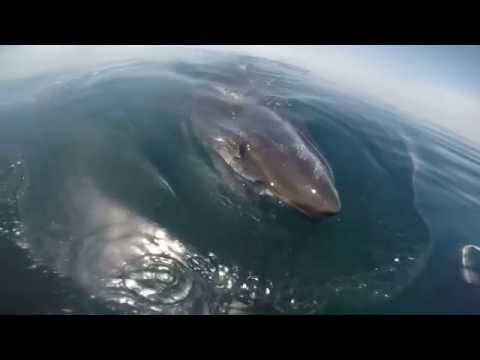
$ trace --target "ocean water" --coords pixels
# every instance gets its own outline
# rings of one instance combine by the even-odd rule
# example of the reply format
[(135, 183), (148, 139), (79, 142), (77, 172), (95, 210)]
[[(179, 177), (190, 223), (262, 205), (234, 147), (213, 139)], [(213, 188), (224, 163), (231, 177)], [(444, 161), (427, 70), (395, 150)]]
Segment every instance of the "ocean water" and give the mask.
[[(372, 100), (353, 95), (331, 83), (297, 67), (257, 58), (202, 52), (200, 57), (190, 53), (175, 59), (139, 59), (64, 73), (50, 73), (0, 85), (0, 313), (59, 314), (447, 314), (479, 313), (480, 286), (465, 276), (461, 250), (467, 245), (479, 245), (480, 149), (444, 130)], [(225, 181), (210, 164), (208, 153), (188, 133), (193, 91), (213, 82), (230, 89), (250, 90), (283, 118), (309, 134), (332, 167), (342, 203), (342, 213), (322, 221), (311, 220), (291, 208), (260, 196), (242, 197), (225, 187)]]

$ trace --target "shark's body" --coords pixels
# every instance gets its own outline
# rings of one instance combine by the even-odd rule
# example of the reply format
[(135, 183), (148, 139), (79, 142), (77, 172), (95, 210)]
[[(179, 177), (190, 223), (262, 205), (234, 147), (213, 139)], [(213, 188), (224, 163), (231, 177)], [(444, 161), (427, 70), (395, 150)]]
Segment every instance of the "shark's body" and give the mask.
[(192, 111), (191, 123), (194, 134), (242, 180), (254, 184), (261, 193), (270, 195), (280, 200), (312, 217), (323, 217), (337, 213), (342, 209), (332, 170), (327, 161), (309, 139), (301, 132), (268, 107), (264, 106), (252, 96), (243, 95), (220, 86), (212, 86), (200, 90), (195, 94)]

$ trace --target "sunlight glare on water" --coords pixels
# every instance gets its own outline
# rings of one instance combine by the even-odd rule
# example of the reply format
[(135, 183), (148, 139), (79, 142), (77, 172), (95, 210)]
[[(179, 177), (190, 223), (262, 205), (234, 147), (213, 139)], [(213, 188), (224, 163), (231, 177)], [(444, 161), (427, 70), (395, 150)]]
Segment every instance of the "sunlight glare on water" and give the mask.
[[(306, 314), (478, 312), (477, 269), (472, 260), (479, 245), (472, 236), (480, 230), (478, 221), (480, 156), (476, 150), (459, 144), (455, 138), (419, 126), (403, 116), (365, 99), (353, 98), (306, 73), (256, 58), (211, 54), (205, 63), (189, 61), (188, 54), (166, 63), (140, 59), (76, 72), (22, 80), (15, 85), (30, 101), (10, 101), (0, 106), (3, 120), (0, 131), (0, 237), (2, 244), (1, 263), (16, 263), (14, 273), (2, 275), (5, 284), (10, 276), (18, 276), (27, 285), (2, 306), (0, 312), (41, 313), (224, 314), (269, 313)], [(213, 157), (189, 131), (193, 93), (213, 84), (237, 105), (250, 96), (274, 111), (277, 116), (308, 135), (331, 166), (315, 170), (323, 174), (332, 171), (342, 204), (341, 213), (321, 221), (313, 221), (288, 205), (267, 188), (256, 189), (219, 170)], [(296, 148), (301, 159), (316, 155), (300, 142)], [(242, 116), (241, 108), (225, 112), (226, 118), (237, 122)], [(38, 298), (36, 306), (15, 300), (26, 296)], [(216, 134), (213, 142), (223, 147), (229, 138)], [(281, 184), (273, 181), (255, 184), (278, 189)], [(304, 187), (304, 192), (320, 195), (320, 187)], [(435, 294), (441, 289), (454, 289), (440, 299)], [(43, 284), (40, 288), (27, 286), (29, 282)], [(255, 151), (246, 144), (244, 153)], [(244, 156), (241, 150), (232, 161)], [(257, 132), (266, 130), (258, 123)]]

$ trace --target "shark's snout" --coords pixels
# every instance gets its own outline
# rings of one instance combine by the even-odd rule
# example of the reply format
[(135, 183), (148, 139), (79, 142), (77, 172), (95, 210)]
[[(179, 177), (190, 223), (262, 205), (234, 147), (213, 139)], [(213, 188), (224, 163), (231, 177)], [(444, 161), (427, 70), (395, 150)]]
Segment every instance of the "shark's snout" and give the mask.
[(330, 167), (324, 158), (313, 156), (299, 156), (295, 149), (282, 152), (276, 151), (274, 147), (268, 145), (261, 148), (257, 146), (248, 146), (244, 154), (240, 157), (243, 169), (255, 174), (267, 187), (268, 193), (312, 218), (325, 218), (339, 213), (342, 207), (339, 195), (335, 185), (333, 174)]
[(290, 197), (289, 203), (294, 207), (309, 217), (321, 219), (327, 218), (337, 214), (341, 211), (341, 201), (335, 188), (319, 190), (311, 189), (315, 191), (310, 191), (310, 194), (307, 193), (296, 196), (292, 194), (289, 195)]

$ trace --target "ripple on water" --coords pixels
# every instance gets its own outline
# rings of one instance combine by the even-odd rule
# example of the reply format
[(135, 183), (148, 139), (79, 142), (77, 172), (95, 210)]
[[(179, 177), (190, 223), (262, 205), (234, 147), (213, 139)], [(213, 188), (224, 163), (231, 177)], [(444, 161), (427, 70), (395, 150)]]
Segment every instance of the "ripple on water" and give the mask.
[[(7, 197), (9, 220), (1, 226), (0, 231), (26, 249), (50, 259), (52, 253), (63, 259), (50, 265), (89, 281), (97, 281), (90, 271), (99, 271), (100, 275), (92, 296), (103, 297), (133, 313), (234, 313), (255, 312), (255, 306), (264, 302), (282, 313), (323, 313), (333, 302), (362, 303), (377, 299), (391, 300), (420, 272), (427, 251), (423, 239), (424, 234), (411, 205), (411, 165), (404, 159), (405, 149), (397, 138), (396, 129), (380, 126), (375, 114), (360, 113), (357, 107), (348, 107), (333, 93), (307, 85), (303, 76), (262, 71), (257, 73), (274, 95), (266, 100), (274, 110), (308, 120), (313, 139), (320, 144), (333, 168), (345, 206), (341, 216), (318, 225), (296, 216), (286, 206), (266, 205), (253, 202), (246, 206), (233, 196), (220, 194), (215, 186), (220, 180), (204, 175), (205, 181), (181, 159), (184, 153), (204, 164), (177, 132), (166, 127), (172, 117), (174, 125), (184, 119), (168, 106), (175, 103), (184, 110), (189, 104), (185, 95), (180, 101), (173, 96), (179, 88), (184, 95), (191, 91), (181, 87), (200, 79), (222, 79), (231, 77), (220, 64), (200, 66), (172, 64), (172, 71), (190, 80), (173, 85), (171, 74), (165, 82), (154, 66), (143, 72), (141, 64), (124, 63), (115, 68), (94, 69), (78, 81), (75, 95), (56, 93), (55, 108), (69, 108), (73, 119), (57, 116), (54, 107), (45, 106), (44, 120), (36, 121), (43, 135), (37, 135), (26, 159), (10, 161), (0, 170), (20, 174), (25, 162), (29, 165), (31, 185), (23, 197), (24, 223), (37, 230), (38, 238), (33, 240), (15, 220), (16, 193)], [(117, 246), (101, 248), (91, 245), (100, 240), (135, 242), (135, 257), (117, 260), (124, 255)], [(85, 185), (78, 177), (91, 177), (101, 196), (84, 196)], [(116, 266), (113, 274), (100, 272), (99, 255), (108, 253), (108, 261)], [(153, 226), (154, 232), (144, 231), (143, 223), (147, 219), (162, 224), (166, 219), (177, 228)], [(125, 114), (131, 115), (132, 132), (123, 133), (121, 117)], [(223, 87), (224, 95), (238, 100), (239, 92)], [(86, 234), (74, 227), (87, 225), (96, 235)], [(173, 233), (180, 228), (182, 239), (173, 241)], [(187, 214), (184, 224), (173, 214)], [(153, 201), (160, 204), (154, 211), (147, 205)], [(82, 238), (81, 244), (70, 248), (68, 244)], [(47, 227), (56, 219), (61, 226)], [(84, 198), (70, 201), (77, 193)], [(34, 202), (42, 198), (42, 207)], [(110, 225), (111, 230), (97, 230)], [(218, 209), (212, 198), (221, 203)], [(106, 97), (98, 102), (99, 93)], [(112, 105), (121, 109), (112, 112)], [(133, 137), (138, 143), (130, 146)], [(133, 149), (142, 148), (133, 156)], [(142, 162), (147, 156), (151, 162)]]

